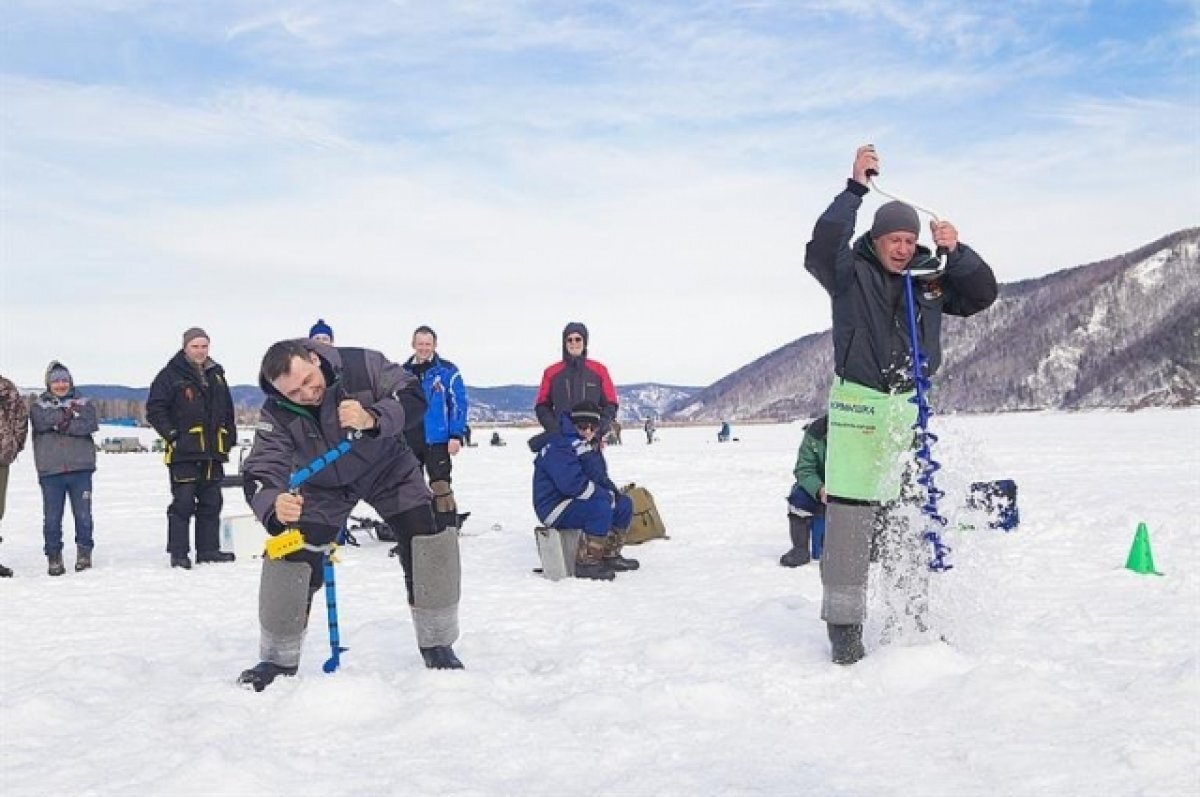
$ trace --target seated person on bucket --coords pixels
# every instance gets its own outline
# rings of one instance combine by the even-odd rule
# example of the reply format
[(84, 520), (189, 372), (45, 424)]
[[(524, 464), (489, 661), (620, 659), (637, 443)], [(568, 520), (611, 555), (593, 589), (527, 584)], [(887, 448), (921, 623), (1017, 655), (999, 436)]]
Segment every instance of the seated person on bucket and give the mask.
[(533, 482), (533, 503), (538, 518), (547, 527), (558, 529), (580, 529), (582, 533), (576, 564), (575, 577), (611, 581), (617, 572), (638, 569), (640, 562), (620, 555), (633, 512), (632, 500), (621, 493), (609, 477), (599, 438), (601, 411), (596, 402), (582, 401), (574, 405), (570, 413), (560, 415), (560, 432), (544, 432), (531, 439), (530, 446), (536, 453)]
[(780, 558), (780, 564), (785, 567), (798, 567), (820, 558), (823, 543), (826, 494), (824, 484), (827, 424), (829, 416), (823, 415), (805, 426), (805, 434), (799, 449), (794, 470), (795, 482), (788, 497), (788, 518), (792, 548)]

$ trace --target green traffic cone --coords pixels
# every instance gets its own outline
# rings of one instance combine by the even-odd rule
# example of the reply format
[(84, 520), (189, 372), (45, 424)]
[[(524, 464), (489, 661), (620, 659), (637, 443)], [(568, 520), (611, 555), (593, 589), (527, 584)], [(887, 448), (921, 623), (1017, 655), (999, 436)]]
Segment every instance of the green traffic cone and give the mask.
[(1139, 574), (1145, 574), (1164, 575), (1155, 569), (1152, 555), (1147, 526), (1144, 522), (1139, 522), (1133, 543), (1125, 567)]

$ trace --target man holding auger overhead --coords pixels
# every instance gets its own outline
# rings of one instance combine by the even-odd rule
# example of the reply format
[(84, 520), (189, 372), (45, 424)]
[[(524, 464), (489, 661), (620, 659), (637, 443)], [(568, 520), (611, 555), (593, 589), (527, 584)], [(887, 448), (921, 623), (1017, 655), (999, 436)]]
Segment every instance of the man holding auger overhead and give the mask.
[[(959, 241), (957, 229), (945, 219), (930, 222), (934, 245), (947, 254), (943, 271), (934, 253), (917, 243), (920, 227), (917, 210), (901, 201), (889, 201), (878, 208), (870, 231), (852, 242), (856, 215), (881, 164), (872, 144), (858, 147), (846, 187), (819, 218), (806, 249), (805, 267), (831, 295), (832, 303), (835, 378), (830, 394), (826, 473), (827, 508), (826, 535), (821, 568), (823, 587), (822, 619), (827, 623), (834, 663), (849, 665), (865, 656), (861, 629), (866, 616), (868, 566), (873, 539), (880, 532), (884, 548), (904, 530), (890, 512), (899, 498), (905, 454), (912, 446), (916, 407), (913, 403), (912, 346), (905, 292), (908, 271), (917, 276), (913, 296), (918, 343), (926, 359), (925, 377), (933, 376), (941, 362), (941, 315), (970, 316), (989, 307), (997, 297), (997, 284), (992, 270), (973, 249)], [(914, 596), (918, 613), (923, 612), (924, 594)], [(913, 581), (922, 585), (928, 580), (920, 576)]]
[[(457, 640), (460, 567), (456, 530), (437, 531), (431, 507), (431, 496), (416, 458), (403, 440), (406, 425), (424, 423), (425, 398), (416, 379), (376, 350), (330, 346), (311, 340), (287, 340), (272, 344), (263, 358), (259, 383), (267, 397), (260, 414), (253, 449), (243, 465), (246, 499), (271, 536), (297, 527), (303, 536), (303, 547), (280, 558), (264, 558), (259, 594), (260, 664), (243, 672), (238, 682), (260, 692), (277, 677), (296, 675), (313, 594), (323, 585), (323, 560), (359, 499), (369, 503), (395, 532), (418, 644), (427, 668), (460, 670), (463, 666), (451, 646)], [(288, 492), (291, 475), (345, 441), (349, 431), (362, 433), (344, 454), (313, 472), (297, 493)]]

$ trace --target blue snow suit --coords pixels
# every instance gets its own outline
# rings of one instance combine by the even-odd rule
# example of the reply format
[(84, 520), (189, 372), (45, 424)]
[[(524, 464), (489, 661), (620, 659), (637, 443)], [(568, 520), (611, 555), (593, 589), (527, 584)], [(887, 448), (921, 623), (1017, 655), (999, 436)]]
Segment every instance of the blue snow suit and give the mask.
[(418, 378), (427, 401), (427, 408), (424, 418), (425, 444), (440, 444), (448, 442), (452, 438), (462, 441), (466, 425), (469, 405), (465, 386), (458, 367), (435, 354), (430, 362), (417, 364), (412, 357), (402, 367)]
[(534, 462), (533, 489), (533, 505), (539, 520), (549, 528), (578, 528), (592, 536), (605, 536), (613, 529), (626, 530), (632, 518), (632, 500), (622, 494), (608, 476), (606, 463), (601, 450), (581, 439), (567, 413), (560, 415), (560, 432), (544, 433), (535, 438), (539, 444)]

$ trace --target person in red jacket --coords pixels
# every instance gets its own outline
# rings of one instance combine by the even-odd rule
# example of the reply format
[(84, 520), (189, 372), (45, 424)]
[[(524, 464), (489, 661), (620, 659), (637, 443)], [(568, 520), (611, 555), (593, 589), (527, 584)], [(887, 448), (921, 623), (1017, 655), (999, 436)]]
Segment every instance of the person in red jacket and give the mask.
[(598, 438), (604, 439), (617, 415), (618, 405), (617, 393), (606, 367), (587, 356), (588, 330), (582, 322), (569, 322), (564, 328), (562, 335), (562, 360), (547, 367), (544, 371), (535, 404), (535, 411), (539, 422), (546, 432), (555, 433), (559, 431), (560, 416), (571, 411), (572, 407), (583, 401), (592, 401), (600, 408), (601, 420)]

